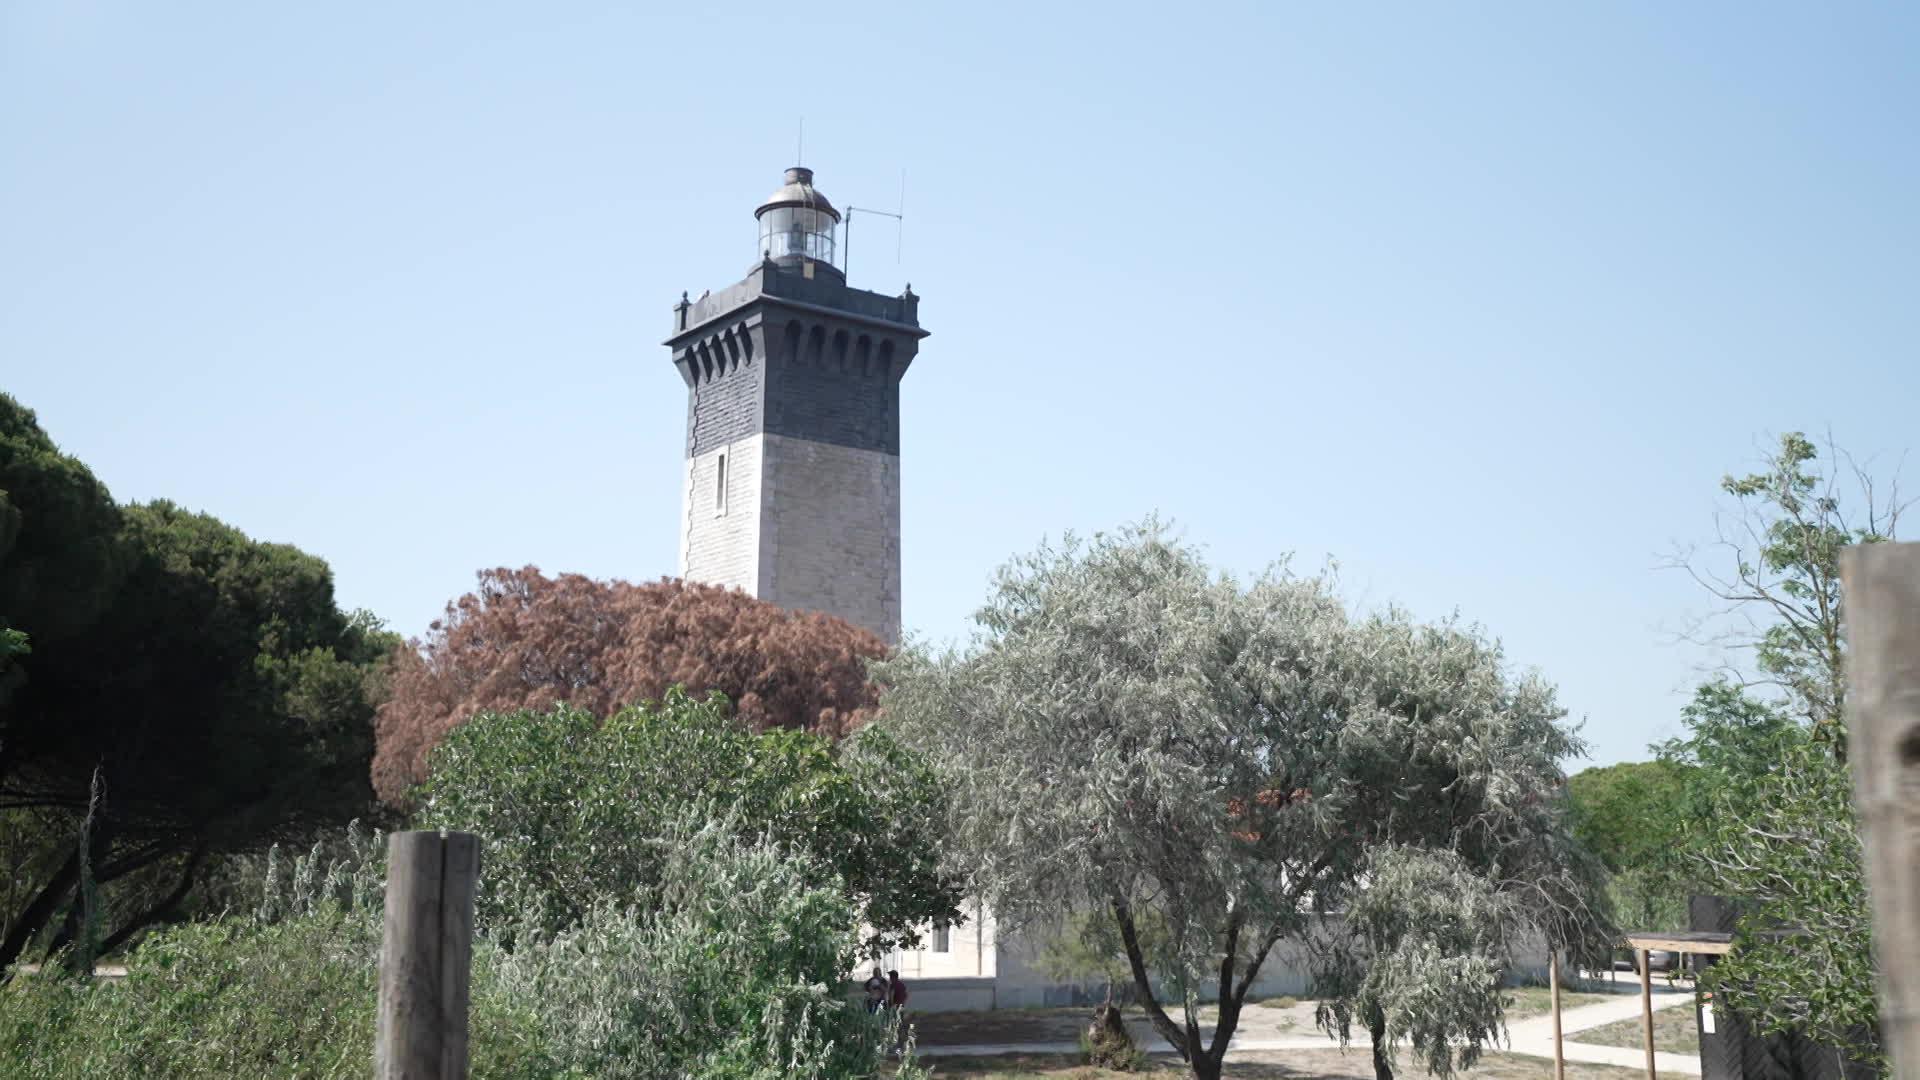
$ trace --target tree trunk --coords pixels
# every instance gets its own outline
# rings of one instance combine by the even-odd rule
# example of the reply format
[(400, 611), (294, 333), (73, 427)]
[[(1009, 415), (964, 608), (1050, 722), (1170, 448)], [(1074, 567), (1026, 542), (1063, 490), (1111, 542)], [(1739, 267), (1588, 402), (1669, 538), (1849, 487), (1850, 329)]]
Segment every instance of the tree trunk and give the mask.
[[(77, 847), (22, 912), (0, 944), (0, 980), (17, 963), (35, 935), (63, 913), (62, 905), (78, 886), (80, 874), (80, 854)], [(147, 866), (176, 850), (157, 842), (139, 848), (115, 861), (104, 859), (110, 842), (103, 827), (93, 837), (95, 849), (95, 883), (101, 886)], [(59, 944), (71, 941), (72, 934), (63, 932)]]
[(191, 891), (196, 881), (199, 868), (207, 852), (203, 844), (197, 847), (189, 856), (181, 876), (174, 889), (158, 902), (129, 920), (100, 944), (99, 950), (102, 955), (109, 954), (121, 946), (138, 931), (162, 919), (170, 917)]
[[(65, 911), (61, 927), (46, 950), (49, 955), (65, 950), (80, 940), (89, 918), (95, 914), (88, 909), (98, 901), (98, 888), (111, 878), (100, 875), (101, 864), (109, 850), (110, 838), (104, 823), (95, 823), (96, 808), (90, 808), (82, 829), (82, 850), (76, 851), (75, 872), (72, 887), (72, 898)], [(94, 957), (92, 953), (95, 942), (81, 941), (81, 949), (67, 953), (66, 962), (69, 969), (77, 973), (91, 974)]]
[(1392, 1058), (1390, 1048), (1387, 1044), (1386, 1022), (1383, 1011), (1376, 1007), (1370, 1007), (1367, 1011), (1367, 1022), (1372, 1044), (1372, 1057), (1377, 1080), (1393, 1080)]
[(1130, 911), (1124, 903), (1115, 900), (1112, 909), (1142, 1006), (1156, 1031), (1172, 1045), (1182, 1059), (1191, 1062), (1197, 1058), (1197, 1044), (1190, 1042), (1185, 1031), (1171, 1019), (1153, 995), (1151, 983)]
[[(74, 892), (72, 900), (67, 906), (61, 921), (61, 927), (46, 950), (48, 958), (69, 948), (80, 936), (86, 903), (86, 890), (83, 882)], [(68, 951), (63, 959), (68, 970), (79, 973), (85, 949)], [(86, 974), (91, 974), (91, 957), (85, 957)]]
[(80, 863), (79, 853), (76, 848), (35, 897), (22, 911), (4, 940), (0, 940), (0, 975), (4, 975), (15, 965), (32, 938), (59, 910), (62, 902), (78, 880)]

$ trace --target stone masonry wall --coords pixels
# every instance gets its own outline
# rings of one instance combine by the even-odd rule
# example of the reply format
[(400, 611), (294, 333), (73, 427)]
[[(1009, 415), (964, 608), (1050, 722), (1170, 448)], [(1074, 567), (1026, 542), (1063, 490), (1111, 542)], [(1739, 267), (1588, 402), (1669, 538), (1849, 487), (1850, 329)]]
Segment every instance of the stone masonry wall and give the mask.
[[(755, 434), (687, 459), (680, 527), (680, 574), (687, 580), (743, 589), (751, 595), (759, 595), (762, 498), (762, 437)], [(723, 453), (726, 457), (727, 496), (724, 514), (717, 509), (719, 461)]]
[(786, 608), (826, 612), (871, 630), (890, 644), (898, 642), (900, 623), (900, 469), (897, 455), (769, 434), (761, 437), (761, 472), (758, 595)]
[(862, 344), (869, 355), (865, 371), (856, 356), (836, 362), (830, 342), (819, 359), (793, 358), (782, 352), (764, 369), (765, 395), (763, 430), (771, 434), (897, 455), (899, 451), (899, 372), (883, 373), (875, 367), (872, 343), (861, 333), (851, 352), (860, 353)]
[(764, 364), (750, 362), (735, 365), (710, 377), (703, 377), (688, 389), (688, 455), (697, 456), (760, 432), (762, 384), (765, 377)]

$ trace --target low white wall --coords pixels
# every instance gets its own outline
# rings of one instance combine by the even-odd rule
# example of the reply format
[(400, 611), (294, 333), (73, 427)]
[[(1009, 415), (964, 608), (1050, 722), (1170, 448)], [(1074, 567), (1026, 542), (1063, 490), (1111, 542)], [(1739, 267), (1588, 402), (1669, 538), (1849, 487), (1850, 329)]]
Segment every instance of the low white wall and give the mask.
[(970, 1011), (986, 1011), (998, 1007), (995, 979), (991, 977), (962, 977), (922, 979), (908, 982), (909, 995), (908, 1011), (924, 1013)]
[[(998, 938), (997, 1008), (1022, 1008), (1094, 1004), (1104, 999), (1105, 985), (1064, 983), (1048, 977), (1035, 966), (1039, 950), (1031, 945), (1025, 937), (1002, 935)], [(1313, 989), (1305, 948), (1295, 940), (1277, 944), (1263, 964), (1249, 996), (1254, 1000), (1281, 996), (1310, 997)], [(1547, 952), (1544, 939), (1535, 938), (1517, 943), (1513, 965), (1505, 976), (1508, 985), (1547, 983)], [(1562, 964), (1562, 979), (1571, 979), (1574, 973)], [(1212, 998), (1211, 987), (1203, 991), (1203, 998)]]
[[(1512, 963), (1507, 973), (1506, 983), (1511, 986), (1531, 984), (1546, 985), (1549, 980), (1549, 956), (1545, 937), (1536, 935), (1527, 935), (1515, 943)], [(1576, 976), (1577, 972), (1566, 964), (1563, 955), (1560, 970), (1563, 985)]]
[[(1020, 1008), (1095, 1004), (1105, 999), (1105, 984), (1062, 982), (1049, 977), (1037, 967), (1038, 949), (1030, 945), (1028, 938), (1002, 934), (998, 941), (998, 1008)], [(1312, 983), (1303, 951), (1299, 945), (1289, 942), (1276, 946), (1263, 964), (1249, 997), (1258, 999), (1286, 995), (1306, 997)]]

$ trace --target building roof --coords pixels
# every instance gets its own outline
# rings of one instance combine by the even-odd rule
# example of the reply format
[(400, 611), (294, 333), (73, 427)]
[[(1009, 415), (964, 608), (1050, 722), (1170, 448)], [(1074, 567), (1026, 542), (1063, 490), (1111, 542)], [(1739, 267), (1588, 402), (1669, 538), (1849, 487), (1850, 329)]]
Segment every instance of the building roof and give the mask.
[(1632, 931), (1624, 935), (1629, 945), (1636, 949), (1670, 951), (1703, 954), (1724, 954), (1731, 951), (1733, 935), (1729, 933), (1707, 931), (1676, 930), (1672, 931)]
[(773, 209), (785, 207), (802, 207), (814, 209), (828, 214), (836, 221), (841, 220), (840, 212), (832, 206), (825, 196), (814, 187), (812, 170), (797, 166), (786, 170), (784, 184), (755, 210), (756, 219)]

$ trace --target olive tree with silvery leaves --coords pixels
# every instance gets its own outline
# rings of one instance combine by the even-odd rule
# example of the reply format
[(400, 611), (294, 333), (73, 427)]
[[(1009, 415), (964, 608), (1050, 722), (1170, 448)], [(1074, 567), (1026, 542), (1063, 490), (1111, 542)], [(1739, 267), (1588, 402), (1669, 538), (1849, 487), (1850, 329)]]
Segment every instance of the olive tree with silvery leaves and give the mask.
[[(1112, 920), (1151, 1024), (1202, 1080), (1219, 1077), (1226, 1047), (1263, 965), (1283, 942), (1302, 949), (1354, 893), (1372, 850), (1387, 844), (1457, 851), (1533, 926), (1560, 941), (1600, 942), (1603, 920), (1589, 907), (1590, 883), (1565, 836), (1560, 761), (1580, 749), (1544, 682), (1507, 677), (1499, 648), (1460, 626), (1419, 627), (1397, 611), (1365, 619), (1350, 616), (1327, 575), (1299, 578), (1278, 567), (1244, 584), (1216, 574), (1154, 519), (1113, 533), (1042, 547), (999, 573), (970, 649), (935, 657), (911, 651), (877, 667), (884, 725), (935, 763), (950, 783), (950, 848), (1005, 929), (1046, 934), (1073, 912), (1100, 911)], [(1147, 921), (1165, 927), (1156, 949), (1138, 931)], [(1202, 1030), (1201, 1003), (1219, 1002), (1211, 1033)], [(1367, 963), (1367, 949), (1345, 948), (1348, 963)], [(1456, 1033), (1478, 1043), (1484, 1029)]]
[(1393, 1077), (1394, 1048), (1405, 1041), (1432, 1075), (1449, 1076), (1476, 1063), (1483, 1046), (1493, 1045), (1502, 1033), (1504, 1003), (1498, 991), (1516, 937), (1532, 927), (1524, 895), (1452, 850), (1380, 845), (1372, 849), (1361, 876), (1366, 888), (1356, 889), (1340, 920), (1324, 923), (1312, 949), (1316, 991), (1324, 996), (1315, 1014), (1319, 1025), (1346, 1041), (1356, 1020), (1369, 1033), (1376, 1080)]

